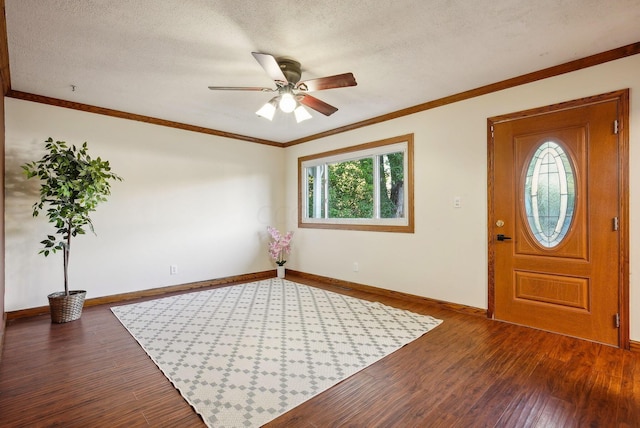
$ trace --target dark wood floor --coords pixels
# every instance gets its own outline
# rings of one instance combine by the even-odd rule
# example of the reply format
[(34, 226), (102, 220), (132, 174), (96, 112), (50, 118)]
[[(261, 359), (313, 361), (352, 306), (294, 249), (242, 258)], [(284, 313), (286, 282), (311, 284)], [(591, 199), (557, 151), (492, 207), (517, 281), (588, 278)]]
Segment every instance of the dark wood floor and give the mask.
[[(270, 427), (640, 427), (640, 354), (490, 320), (449, 310), (435, 304), (408, 302), (342, 290), (347, 294), (370, 299), (443, 319), (444, 323), (422, 337), (268, 424)], [(0, 363), (0, 427), (201, 427), (205, 425), (113, 315), (108, 306), (87, 307), (79, 321), (55, 326), (44, 316), (12, 321), (7, 326), (3, 357)]]

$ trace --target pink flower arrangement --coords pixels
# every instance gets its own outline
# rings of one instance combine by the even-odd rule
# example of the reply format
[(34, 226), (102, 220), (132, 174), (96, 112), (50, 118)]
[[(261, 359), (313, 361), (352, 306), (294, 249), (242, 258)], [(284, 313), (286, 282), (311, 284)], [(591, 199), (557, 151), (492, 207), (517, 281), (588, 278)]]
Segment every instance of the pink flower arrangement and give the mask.
[(269, 254), (275, 261), (278, 266), (283, 266), (286, 262), (285, 256), (289, 254), (291, 250), (291, 241), (293, 234), (292, 230), (283, 235), (276, 229), (268, 225), (267, 230), (271, 236), (272, 240), (269, 244)]

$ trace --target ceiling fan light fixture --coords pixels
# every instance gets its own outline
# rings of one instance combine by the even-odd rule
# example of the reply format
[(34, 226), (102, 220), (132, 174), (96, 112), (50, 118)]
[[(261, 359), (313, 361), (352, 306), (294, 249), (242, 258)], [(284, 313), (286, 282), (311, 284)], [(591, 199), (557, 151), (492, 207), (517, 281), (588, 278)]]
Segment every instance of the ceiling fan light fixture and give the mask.
[(275, 97), (257, 111), (256, 114), (269, 120), (273, 120), (276, 110), (280, 109), (284, 113), (290, 113), (295, 112), (296, 121), (299, 123), (312, 117), (306, 107), (329, 117), (339, 109), (306, 93), (310, 92), (336, 88), (342, 88), (358, 85), (352, 73), (347, 73), (301, 81), (301, 67), (299, 62), (286, 57), (277, 58), (269, 54), (258, 52), (251, 52), (255, 59), (274, 82), (277, 88), (273, 89), (264, 87), (208, 86), (209, 90), (255, 91), (277, 93)]
[(276, 111), (276, 103), (274, 99), (272, 99), (261, 107), (256, 113), (257, 115), (267, 119), (270, 121), (272, 121)]
[(299, 123), (305, 120), (311, 119), (312, 115), (301, 105), (299, 105), (294, 111), (296, 122)]
[(288, 92), (285, 93), (280, 96), (279, 107), (284, 113), (289, 113), (293, 112), (296, 108), (298, 104), (292, 94)]

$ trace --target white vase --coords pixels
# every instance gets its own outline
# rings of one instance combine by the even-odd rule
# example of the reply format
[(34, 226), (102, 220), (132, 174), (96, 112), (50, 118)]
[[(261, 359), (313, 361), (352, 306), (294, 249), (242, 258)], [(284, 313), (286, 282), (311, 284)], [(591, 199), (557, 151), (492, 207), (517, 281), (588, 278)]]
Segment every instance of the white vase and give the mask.
[(277, 266), (277, 277), (280, 278), (284, 278), (285, 276), (285, 267), (283, 266)]

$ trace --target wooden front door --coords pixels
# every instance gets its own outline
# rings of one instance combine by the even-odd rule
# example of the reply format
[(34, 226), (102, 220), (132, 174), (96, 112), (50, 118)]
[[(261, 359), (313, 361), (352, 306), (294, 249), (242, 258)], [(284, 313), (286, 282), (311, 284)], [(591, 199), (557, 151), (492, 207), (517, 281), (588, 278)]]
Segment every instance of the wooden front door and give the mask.
[(626, 209), (628, 196), (625, 165), (626, 151), (620, 134), (627, 91), (620, 92), (541, 109), (490, 119), (489, 166), (489, 255), (489, 313), (497, 319), (616, 346), (624, 345), (625, 334), (620, 335), (621, 315), (628, 330), (624, 283), (628, 284), (624, 253), (626, 249)]

